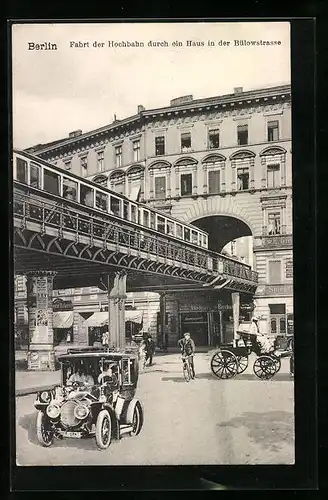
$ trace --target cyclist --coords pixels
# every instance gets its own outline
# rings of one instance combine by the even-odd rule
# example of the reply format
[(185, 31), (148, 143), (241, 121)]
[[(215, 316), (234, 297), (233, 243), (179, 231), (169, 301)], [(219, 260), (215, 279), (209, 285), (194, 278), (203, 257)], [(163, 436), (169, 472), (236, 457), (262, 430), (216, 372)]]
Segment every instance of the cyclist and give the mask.
[(194, 359), (193, 359), (195, 352), (195, 344), (191, 337), (189, 332), (185, 332), (183, 338), (179, 340), (178, 344), (181, 350), (182, 359), (184, 360), (187, 357), (189, 357), (189, 361), (193, 376), (195, 378)]

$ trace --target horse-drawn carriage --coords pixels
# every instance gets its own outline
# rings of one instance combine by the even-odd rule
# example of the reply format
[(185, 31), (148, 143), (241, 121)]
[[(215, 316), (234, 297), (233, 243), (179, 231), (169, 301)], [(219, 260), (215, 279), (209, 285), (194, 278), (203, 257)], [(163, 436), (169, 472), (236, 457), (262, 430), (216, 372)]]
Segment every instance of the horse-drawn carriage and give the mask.
[(247, 369), (249, 361), (249, 354), (255, 353), (257, 357), (253, 366), (253, 371), (258, 378), (266, 380), (270, 379), (281, 369), (281, 358), (291, 355), (292, 350), (280, 351), (277, 350), (277, 341), (266, 336), (258, 336), (254, 334), (243, 332), (238, 332), (240, 339), (237, 345), (222, 345), (219, 349), (213, 356), (211, 360), (211, 368), (213, 373), (217, 378), (224, 379), (230, 379), (243, 372)]

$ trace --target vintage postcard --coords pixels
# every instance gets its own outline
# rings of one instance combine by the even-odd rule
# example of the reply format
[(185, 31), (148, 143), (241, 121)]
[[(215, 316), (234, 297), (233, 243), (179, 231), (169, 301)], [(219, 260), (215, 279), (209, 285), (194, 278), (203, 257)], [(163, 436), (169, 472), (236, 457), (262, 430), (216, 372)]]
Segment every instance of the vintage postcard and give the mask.
[(16, 22), (12, 24), (13, 181), (13, 205), (16, 465), (22, 466), (290, 465), (295, 463), (294, 417), (294, 373), (292, 117), (290, 22), (136, 22)]

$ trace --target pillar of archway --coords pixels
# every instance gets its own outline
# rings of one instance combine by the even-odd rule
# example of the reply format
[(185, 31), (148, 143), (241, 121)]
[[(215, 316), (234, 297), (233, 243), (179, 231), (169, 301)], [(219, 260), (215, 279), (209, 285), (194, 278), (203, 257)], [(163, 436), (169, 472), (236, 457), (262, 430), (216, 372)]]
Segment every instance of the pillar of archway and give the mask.
[(51, 271), (36, 271), (27, 273), (27, 296), (28, 314), (29, 336), (29, 345), (27, 357), (28, 366), (28, 370), (55, 370), (55, 359), (53, 329), (53, 307), (52, 303), (53, 289), (53, 281), (56, 273)]
[(127, 297), (126, 292), (126, 272), (118, 271), (113, 274), (108, 276), (108, 302), (109, 324), (109, 345), (117, 349), (124, 349), (126, 344), (125, 325), (125, 302)]

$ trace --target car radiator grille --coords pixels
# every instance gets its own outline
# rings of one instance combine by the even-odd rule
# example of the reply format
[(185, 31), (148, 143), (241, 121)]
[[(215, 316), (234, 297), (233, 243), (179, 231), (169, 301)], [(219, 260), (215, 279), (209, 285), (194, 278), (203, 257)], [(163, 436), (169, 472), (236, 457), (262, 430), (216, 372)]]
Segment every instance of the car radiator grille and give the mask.
[(60, 417), (62, 424), (66, 427), (70, 427), (78, 425), (81, 421), (74, 416), (74, 411), (75, 407), (79, 404), (74, 401), (66, 401), (68, 402), (64, 403), (61, 409), (61, 413)]

